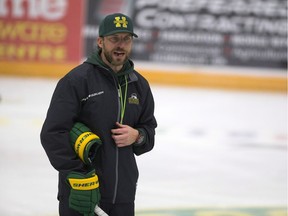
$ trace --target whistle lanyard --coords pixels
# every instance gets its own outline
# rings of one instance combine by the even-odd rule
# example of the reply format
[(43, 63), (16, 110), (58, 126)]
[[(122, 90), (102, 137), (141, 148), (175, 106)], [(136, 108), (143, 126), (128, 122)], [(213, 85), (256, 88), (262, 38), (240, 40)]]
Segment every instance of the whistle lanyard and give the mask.
[(125, 85), (124, 100), (123, 98), (122, 89), (120, 84), (118, 84), (119, 90), (120, 103), (121, 107), (121, 113), (120, 124), (124, 123), (123, 122), (125, 112), (126, 106), (127, 93), (128, 85), (127, 78), (125, 75)]

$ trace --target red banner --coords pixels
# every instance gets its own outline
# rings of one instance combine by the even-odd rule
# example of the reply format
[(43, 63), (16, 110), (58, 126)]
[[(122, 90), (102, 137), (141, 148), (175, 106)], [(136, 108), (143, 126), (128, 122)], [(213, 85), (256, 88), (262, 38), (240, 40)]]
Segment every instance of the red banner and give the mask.
[(72, 1), (66, 0), (2, 0), (0, 3), (0, 61), (11, 62), (15, 61), (20, 62), (57, 63), (79, 62), (82, 56), (82, 42), (83, 6), (83, 0)]

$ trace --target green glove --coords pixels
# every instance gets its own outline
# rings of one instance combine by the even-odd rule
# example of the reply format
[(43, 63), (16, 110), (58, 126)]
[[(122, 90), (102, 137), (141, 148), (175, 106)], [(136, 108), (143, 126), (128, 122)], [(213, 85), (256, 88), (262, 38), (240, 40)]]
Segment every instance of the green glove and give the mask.
[(71, 187), (69, 199), (69, 207), (84, 215), (85, 216), (95, 216), (94, 212), (95, 206), (99, 203), (100, 199), (100, 195), (98, 177), (95, 172), (95, 170), (92, 170), (92, 171), (85, 175), (77, 172), (72, 172), (67, 176), (67, 180), (69, 184)]
[(73, 147), (77, 155), (85, 164), (90, 165), (96, 157), (96, 153), (98, 149), (102, 144), (102, 143), (99, 137), (95, 134), (87, 127), (83, 124), (79, 122), (75, 123), (69, 134), (72, 147)]

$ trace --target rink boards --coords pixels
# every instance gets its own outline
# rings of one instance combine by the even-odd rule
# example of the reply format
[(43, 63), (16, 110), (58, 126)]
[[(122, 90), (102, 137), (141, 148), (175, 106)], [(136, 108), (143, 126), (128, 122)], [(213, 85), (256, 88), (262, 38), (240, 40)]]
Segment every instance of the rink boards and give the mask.
[[(287, 87), (286, 72), (282, 70), (268, 69), (242, 68), (228, 67), (220, 68), (215, 66), (211, 67), (196, 66), (182, 67), (167, 64), (165, 65), (141, 63), (135, 62), (135, 69), (138, 71), (153, 84), (157, 84), (175, 86), (198, 87), (203, 88), (211, 88), (231, 90), (260, 91), (279, 92), (286, 93)], [(32, 64), (28, 64), (25, 62), (17, 62), (17, 64), (9, 62), (0, 61), (0, 75), (12, 75), (25, 76), (58, 78), (63, 76), (73, 68), (77, 66), (75, 63), (67, 64), (40, 63), (36, 62)]]
[(135, 216), (286, 216), (287, 214), (287, 209), (283, 208), (276, 208), (270, 207), (272, 208), (264, 207), (257, 207), (253, 208), (204, 208), (182, 209), (170, 209), (154, 210), (138, 211)]

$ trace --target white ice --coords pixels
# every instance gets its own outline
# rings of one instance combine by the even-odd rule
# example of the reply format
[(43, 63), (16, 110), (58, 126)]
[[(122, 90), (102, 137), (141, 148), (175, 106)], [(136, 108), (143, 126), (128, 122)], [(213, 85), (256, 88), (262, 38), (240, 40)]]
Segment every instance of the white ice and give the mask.
[[(151, 85), (157, 107), (155, 113), (158, 123), (155, 148), (150, 152), (137, 158), (140, 174), (136, 199), (136, 209), (203, 207), (216, 207), (287, 206), (287, 94), (271, 93), (226, 91), (162, 86)], [(56, 199), (57, 189), (57, 171), (52, 168), (40, 143), (39, 134), (57, 80), (53, 79), (21, 78), (0, 76), (0, 169), (1, 175), (0, 216), (53, 216), (58, 215), (58, 203)]]

